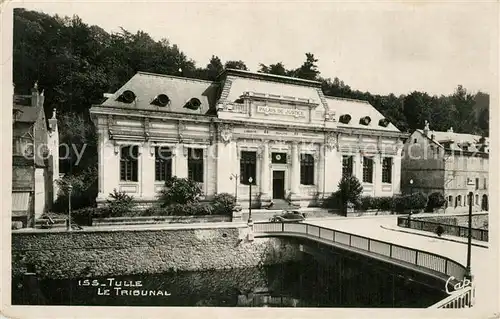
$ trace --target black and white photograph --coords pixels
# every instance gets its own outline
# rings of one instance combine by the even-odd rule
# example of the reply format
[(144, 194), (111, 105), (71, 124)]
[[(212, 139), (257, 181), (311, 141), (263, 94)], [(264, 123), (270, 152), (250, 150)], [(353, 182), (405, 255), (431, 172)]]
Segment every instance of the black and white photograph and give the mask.
[(2, 314), (5, 318), (72, 317), (163, 317), (176, 316), (211, 317), (310, 318), (407, 317), (416, 312), (421, 318), (438, 317), (494, 318), (499, 316), (498, 209), (498, 87), (499, 3), (495, 1), (366, 1), (362, 2), (320, 1), (6, 1), (1, 4), (3, 170), (2, 203)]

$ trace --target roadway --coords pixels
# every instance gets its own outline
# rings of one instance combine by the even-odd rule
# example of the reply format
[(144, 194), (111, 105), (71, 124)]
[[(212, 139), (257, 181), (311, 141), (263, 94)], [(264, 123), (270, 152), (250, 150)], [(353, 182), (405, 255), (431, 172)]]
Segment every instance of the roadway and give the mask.
[[(401, 232), (389, 229), (387, 226), (393, 228), (397, 227), (397, 221), (396, 216), (382, 216), (358, 217), (354, 218), (314, 219), (307, 220), (307, 223), (332, 229), (338, 230), (371, 238), (394, 243), (411, 248), (423, 250), (447, 257), (461, 263), (465, 266), (467, 257), (467, 245), (460, 242), (456, 242), (430, 237), (423, 236), (412, 233)], [(471, 263), (471, 268), (474, 281), (476, 288), (476, 303), (474, 308), (484, 310), (491, 315), (497, 308), (498, 300), (495, 298), (499, 295), (496, 290), (498, 285), (498, 274), (497, 257), (494, 250), (482, 247), (472, 246)]]

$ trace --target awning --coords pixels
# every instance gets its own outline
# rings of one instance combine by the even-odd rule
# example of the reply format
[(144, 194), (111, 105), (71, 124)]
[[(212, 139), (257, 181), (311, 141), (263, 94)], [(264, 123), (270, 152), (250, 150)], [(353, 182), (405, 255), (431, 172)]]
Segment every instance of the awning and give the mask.
[(24, 216), (28, 214), (29, 206), (31, 197), (31, 193), (29, 192), (15, 192), (13, 193), (12, 194), (12, 216)]

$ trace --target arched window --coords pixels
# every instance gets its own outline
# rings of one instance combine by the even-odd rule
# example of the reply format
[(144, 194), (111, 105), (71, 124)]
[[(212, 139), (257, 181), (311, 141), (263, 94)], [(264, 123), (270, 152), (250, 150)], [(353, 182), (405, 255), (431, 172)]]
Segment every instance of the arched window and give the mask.
[(378, 124), (380, 125), (378, 126), (386, 127), (388, 126), (390, 122), (389, 121), (388, 119), (384, 118), (382, 119), (380, 119)]
[(155, 99), (150, 103), (152, 104), (163, 107), (167, 105), (170, 101), (169, 97), (165, 94), (159, 94), (159, 95), (155, 97)]
[(364, 116), (366, 117), (362, 117), (359, 122), (360, 124), (365, 125), (369, 125), (371, 121), (371, 118), (368, 116)]
[(461, 195), (458, 195), (456, 198), (456, 202), (455, 207), (460, 206), (462, 206)]
[(133, 102), (135, 100), (136, 96), (133, 91), (127, 90), (126, 89), (117, 99), (117, 101), (129, 104)]
[(197, 110), (201, 105), (201, 101), (197, 98), (191, 98), (186, 104), (184, 107), (193, 110)]
[(479, 196), (477, 193), (475, 196), (475, 205), (479, 205)]
[(351, 120), (351, 116), (348, 114), (343, 114), (345, 115), (341, 115), (339, 119), (339, 122), (343, 124), (348, 124)]

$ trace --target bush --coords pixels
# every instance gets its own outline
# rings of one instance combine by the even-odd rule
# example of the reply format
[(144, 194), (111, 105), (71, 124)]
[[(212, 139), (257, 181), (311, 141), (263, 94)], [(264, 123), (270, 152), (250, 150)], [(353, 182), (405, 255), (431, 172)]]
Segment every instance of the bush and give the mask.
[(434, 212), (432, 211), (437, 208), (441, 208), (446, 204), (446, 200), (441, 192), (434, 192), (429, 195), (427, 204), (426, 209), (426, 211), (430, 212)]
[(162, 203), (162, 206), (165, 207), (172, 204), (185, 204), (193, 202), (197, 202), (199, 198), (202, 194), (202, 191), (196, 182), (192, 180), (184, 178), (179, 178), (174, 176), (165, 182), (165, 187), (160, 193), (159, 198)]
[(236, 200), (235, 196), (232, 195), (227, 193), (222, 193), (215, 195), (215, 196), (212, 202), (214, 213), (220, 215), (227, 215), (231, 216), (236, 204)]
[(425, 208), (426, 204), (427, 204), (427, 200), (426, 196), (422, 193), (415, 193), (411, 195), (398, 196), (394, 197), (393, 202), (393, 209), (397, 212), (401, 213), (407, 210), (419, 210)]
[(367, 196), (363, 196), (359, 198), (359, 202), (357, 204), (356, 209), (367, 210), (377, 208), (376, 205), (376, 199), (375, 197)]
[(341, 209), (342, 207), (342, 203), (340, 199), (340, 194), (337, 190), (336, 192), (332, 193), (329, 197), (325, 199), (322, 206), (324, 207), (322, 208), (333, 209)]
[(444, 228), (440, 225), (439, 226), (438, 225), (436, 229), (436, 233), (440, 238), (441, 236), (444, 232)]
[(110, 217), (118, 217), (122, 216), (133, 215), (132, 213), (133, 209), (136, 205), (132, 196), (129, 195), (124, 192), (119, 192), (115, 189), (109, 195), (112, 199), (107, 199), (107, 206), (108, 212)]

